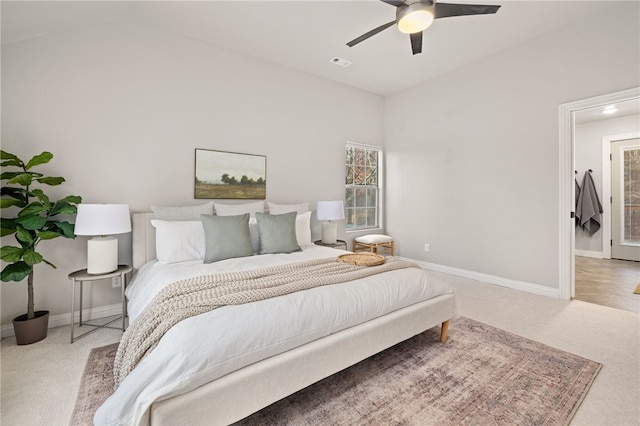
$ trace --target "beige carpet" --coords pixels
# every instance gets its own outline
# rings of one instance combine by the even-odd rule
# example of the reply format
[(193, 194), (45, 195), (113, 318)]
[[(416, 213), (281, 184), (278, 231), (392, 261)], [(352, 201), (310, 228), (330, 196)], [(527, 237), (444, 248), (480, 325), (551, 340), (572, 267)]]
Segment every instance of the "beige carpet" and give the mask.
[[(600, 364), (463, 317), (452, 320), (449, 341), (444, 345), (438, 343), (439, 329), (432, 329), (311, 386), (243, 420), (240, 424), (330, 424), (334, 425), (373, 424), (414, 424), (427, 425), (492, 424), (496, 425), (529, 424), (568, 425), (600, 369)], [(91, 424), (92, 414), (109, 394), (112, 384), (111, 366), (117, 345), (111, 345), (92, 350), (83, 377), (72, 421), (73, 425)]]

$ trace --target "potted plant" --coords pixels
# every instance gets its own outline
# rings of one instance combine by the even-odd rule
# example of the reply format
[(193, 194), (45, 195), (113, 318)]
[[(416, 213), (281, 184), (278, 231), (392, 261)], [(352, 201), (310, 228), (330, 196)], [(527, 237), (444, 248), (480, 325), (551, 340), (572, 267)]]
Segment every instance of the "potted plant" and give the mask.
[(34, 311), (34, 294), (33, 287), (34, 265), (43, 262), (55, 269), (55, 265), (48, 261), (36, 250), (40, 242), (60, 237), (75, 238), (73, 224), (63, 220), (56, 220), (55, 216), (76, 214), (77, 206), (82, 200), (80, 196), (68, 196), (53, 202), (42, 189), (31, 187), (35, 184), (58, 186), (66, 180), (61, 177), (50, 177), (31, 170), (36, 166), (48, 163), (54, 157), (51, 153), (45, 151), (25, 162), (13, 154), (0, 150), (0, 166), (4, 168), (1, 174), (2, 185), (0, 194), (1, 209), (10, 208), (17, 212), (14, 218), (6, 218), (4, 214), (1, 220), (1, 237), (14, 234), (18, 246), (2, 245), (0, 253), (0, 258), (7, 263), (1, 272), (1, 280), (5, 282), (12, 281), (19, 282), (27, 278), (27, 290), (28, 294), (27, 313), (16, 317), (13, 321), (17, 344), (30, 344), (44, 339), (47, 334), (49, 311)]

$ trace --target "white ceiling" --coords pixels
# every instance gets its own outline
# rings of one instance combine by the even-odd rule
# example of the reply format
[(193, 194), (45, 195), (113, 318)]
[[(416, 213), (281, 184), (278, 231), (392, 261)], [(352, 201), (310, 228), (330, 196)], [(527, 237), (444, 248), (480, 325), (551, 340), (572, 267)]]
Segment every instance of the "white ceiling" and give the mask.
[[(70, 1), (10, 1), (2, 0), (2, 45), (38, 36), (97, 24), (110, 19), (133, 18), (292, 68), (382, 95), (392, 94), (471, 62), (614, 6), (616, 1), (592, 1), (448, 0), (458, 3), (502, 4), (497, 14), (438, 19), (424, 34), (422, 55), (412, 55), (408, 36), (392, 27), (352, 48), (345, 43), (382, 24), (395, 19), (395, 8), (376, 0), (314, 0), (275, 1), (269, 0), (245, 1)], [(335, 56), (353, 62), (350, 67), (344, 68), (330, 62)]]
[[(637, 98), (612, 104), (609, 104), (582, 110), (576, 112), (574, 118), (576, 124), (582, 124), (590, 122), (605, 120), (627, 116), (640, 114), (640, 99)], [(611, 114), (603, 114), (603, 110), (607, 108), (615, 108), (615, 113)]]

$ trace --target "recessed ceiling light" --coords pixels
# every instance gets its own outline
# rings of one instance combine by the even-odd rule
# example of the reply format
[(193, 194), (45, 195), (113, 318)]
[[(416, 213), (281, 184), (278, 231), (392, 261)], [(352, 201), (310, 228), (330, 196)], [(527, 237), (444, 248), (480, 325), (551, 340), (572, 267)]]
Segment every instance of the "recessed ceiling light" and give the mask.
[(603, 109), (602, 114), (609, 115), (613, 114), (618, 111), (615, 105), (608, 105)]

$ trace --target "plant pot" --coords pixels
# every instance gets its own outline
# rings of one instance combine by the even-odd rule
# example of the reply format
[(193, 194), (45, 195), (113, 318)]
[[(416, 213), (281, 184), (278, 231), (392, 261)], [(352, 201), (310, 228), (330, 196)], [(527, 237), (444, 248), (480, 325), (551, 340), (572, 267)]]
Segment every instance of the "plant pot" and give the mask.
[(21, 315), (13, 319), (13, 324), (17, 345), (25, 345), (37, 342), (46, 338), (48, 330), (49, 311), (35, 311), (35, 318), (28, 320), (26, 314)]

